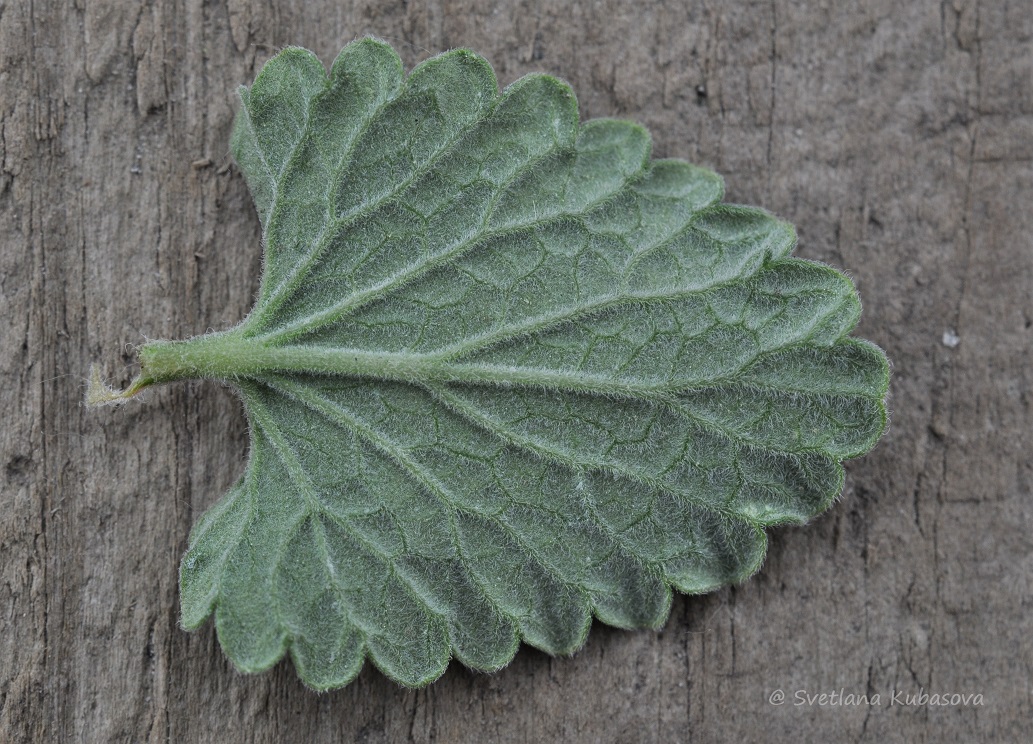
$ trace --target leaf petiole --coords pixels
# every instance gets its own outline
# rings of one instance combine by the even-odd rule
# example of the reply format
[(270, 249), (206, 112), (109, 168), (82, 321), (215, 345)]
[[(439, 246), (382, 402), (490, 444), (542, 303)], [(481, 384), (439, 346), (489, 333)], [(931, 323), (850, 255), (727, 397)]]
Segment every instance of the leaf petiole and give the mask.
[(670, 380), (657, 381), (629, 378), (615, 374), (593, 374), (477, 362), (456, 362), (441, 354), (408, 352), (398, 353), (305, 345), (271, 345), (261, 340), (242, 337), (238, 330), (204, 335), (181, 341), (152, 341), (140, 347), (141, 373), (124, 392), (105, 386), (95, 369), (92, 375), (86, 403), (96, 405), (124, 401), (151, 385), (189, 379), (216, 379), (231, 381), (257, 377), (270, 373), (306, 373), (414, 383), (433, 382), (539, 387), (612, 396), (661, 397), (683, 386)]

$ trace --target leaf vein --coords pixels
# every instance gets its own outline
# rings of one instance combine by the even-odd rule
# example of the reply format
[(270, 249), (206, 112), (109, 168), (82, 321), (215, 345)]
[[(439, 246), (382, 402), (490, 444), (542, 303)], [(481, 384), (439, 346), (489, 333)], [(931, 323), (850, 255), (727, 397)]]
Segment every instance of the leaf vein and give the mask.
[(463, 512), (492, 522), (521, 546), (534, 561), (560, 584), (571, 588), (584, 597), (586, 593), (584, 587), (577, 583), (569, 580), (548, 561), (516, 530), (504, 520), (493, 514), (460, 507), (448, 488), (435, 477), (420, 463), (404, 452), (400, 447), (355, 414), (332, 402), (279, 377), (272, 387), (308, 406), (312, 410), (319, 413), (336, 425), (345, 425), (355, 431), (394, 462), (416, 482), (441, 503), (449, 514), (449, 521), (455, 542), (453, 546), (471, 581), (485, 592), (485, 597), (500, 614), (515, 621), (519, 619), (507, 614), (476, 578), (477, 574), (462, 551), (460, 537), (454, 519), (455, 512)]

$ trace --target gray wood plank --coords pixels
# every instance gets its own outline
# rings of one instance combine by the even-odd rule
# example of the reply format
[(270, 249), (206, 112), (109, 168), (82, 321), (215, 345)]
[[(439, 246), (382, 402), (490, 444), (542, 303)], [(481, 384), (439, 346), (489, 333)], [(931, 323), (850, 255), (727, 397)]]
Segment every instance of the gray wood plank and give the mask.
[[(687, 742), (692, 741), (1021, 741), (1032, 718), (1033, 482), (1033, 209), (1033, 16), (1028, 3), (863, 1), (859, 3), (474, 0), (227, 2), (49, 3), (8, 0), (0, 8), (0, 459), (0, 739), (7, 741)], [(774, 530), (766, 566), (749, 583), (700, 598), (679, 597), (663, 631), (630, 633), (597, 626), (576, 657), (553, 659), (526, 647), (497, 675), (474, 674), (456, 665), (426, 690), (404, 691), (370, 668), (344, 690), (317, 696), (302, 686), (286, 662), (266, 675), (244, 676), (227, 665), (209, 626), (191, 635), (178, 628), (177, 568), (192, 523), (238, 475), (246, 455), (246, 424), (230, 391), (208, 382), (166, 387), (125, 408), (88, 411), (79, 405), (89, 365), (96, 360), (117, 383), (132, 377), (132, 344), (228, 327), (243, 317), (258, 286), (259, 222), (226, 149), (238, 87), (282, 44), (307, 45), (329, 63), (344, 43), (369, 32), (395, 43), (408, 66), (449, 47), (470, 46), (490, 58), (503, 85), (535, 69), (564, 76), (578, 92), (584, 117), (615, 116), (640, 121), (653, 131), (655, 156), (687, 158), (724, 174), (730, 200), (762, 205), (799, 226), (800, 255), (841, 266), (855, 278), (866, 308), (859, 333), (885, 347), (894, 363), (891, 430), (874, 453), (849, 464), (846, 491), (834, 509), (805, 528)], [(982, 694), (980, 706), (905, 704), (922, 692)], [(880, 696), (879, 704), (800, 704), (800, 693)], [(787, 694), (782, 706), (768, 702), (775, 689)]]

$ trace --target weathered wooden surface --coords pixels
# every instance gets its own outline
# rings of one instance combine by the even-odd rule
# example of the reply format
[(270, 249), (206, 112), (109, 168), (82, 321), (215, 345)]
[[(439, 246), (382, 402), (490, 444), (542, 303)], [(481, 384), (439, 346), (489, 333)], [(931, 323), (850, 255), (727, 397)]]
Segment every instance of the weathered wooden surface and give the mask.
[[(47, 3), (0, 0), (0, 449), (0, 739), (7, 741), (646, 741), (1021, 741), (1033, 719), (1033, 504), (1030, 500), (1033, 429), (1033, 5), (1029, 1), (699, 2), (440, 0), (433, 2), (218, 0)], [(875, 453), (850, 465), (842, 502), (807, 528), (775, 530), (766, 566), (750, 583), (703, 598), (678, 598), (663, 633), (626, 633), (595, 625), (586, 647), (574, 658), (552, 659), (525, 647), (508, 669), (487, 677), (454, 665), (440, 681), (421, 691), (403, 691), (369, 667), (345, 690), (317, 696), (301, 686), (287, 663), (262, 676), (242, 676), (227, 665), (209, 627), (191, 636), (177, 628), (177, 565), (193, 520), (238, 476), (247, 448), (241, 412), (228, 390), (202, 382), (169, 387), (125, 408), (88, 411), (80, 406), (84, 376), (95, 359), (123, 383), (131, 377), (129, 344), (227, 327), (242, 317), (257, 286), (260, 229), (244, 185), (226, 156), (235, 90), (282, 44), (304, 44), (329, 61), (345, 42), (369, 32), (394, 42), (409, 65), (455, 45), (483, 51), (506, 84), (527, 71), (547, 70), (567, 78), (579, 93), (583, 115), (636, 118), (653, 130), (656, 155), (685, 157), (723, 173), (731, 199), (765, 206), (799, 226), (801, 255), (842, 266), (856, 279), (866, 308), (859, 333), (885, 346), (894, 363), (892, 428)], [(925, 692), (982, 694), (982, 706), (906, 705), (890, 696)], [(879, 705), (797, 705), (799, 692), (880, 695)], [(775, 689), (788, 695), (781, 707), (768, 702)]]

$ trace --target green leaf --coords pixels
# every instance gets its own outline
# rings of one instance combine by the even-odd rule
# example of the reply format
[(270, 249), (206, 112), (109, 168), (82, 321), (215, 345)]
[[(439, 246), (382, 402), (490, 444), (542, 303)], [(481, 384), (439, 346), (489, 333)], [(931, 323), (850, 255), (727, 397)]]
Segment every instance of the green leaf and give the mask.
[(231, 148), (255, 198), (264, 229), (265, 263), (258, 303), (239, 327), (182, 342), (153, 342), (141, 348), (142, 375), (121, 395), (93, 386), (93, 401), (121, 399), (155, 383), (195, 376), (227, 380), (239, 389), (251, 427), (250, 458), (241, 480), (196, 525), (181, 569), (182, 624), (195, 629), (214, 613), (220, 643), (235, 665), (246, 671), (266, 670), (289, 651), (303, 681), (318, 690), (345, 685), (368, 658), (391, 679), (415, 687), (437, 678), (453, 656), (474, 669), (496, 670), (511, 661), (520, 640), (553, 654), (570, 654), (584, 643), (592, 617), (622, 628), (660, 628), (668, 616), (672, 588), (695, 594), (747, 579), (763, 561), (767, 525), (803, 522), (827, 509), (843, 486), (842, 460), (869, 451), (884, 429), (888, 363), (876, 346), (848, 337), (861, 311), (852, 282), (829, 267), (788, 257), (796, 242), (793, 227), (758, 209), (723, 205), (719, 176), (677, 160), (650, 160), (649, 134), (636, 124), (605, 119), (580, 124), (570, 87), (552, 77), (532, 74), (500, 92), (484, 59), (464, 49), (434, 57), (405, 76), (392, 48), (369, 38), (344, 48), (328, 75), (311, 52), (289, 47), (267, 63), (250, 89), (244, 88)]

